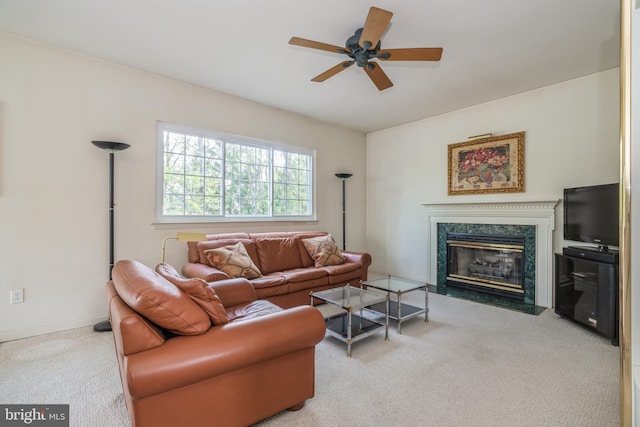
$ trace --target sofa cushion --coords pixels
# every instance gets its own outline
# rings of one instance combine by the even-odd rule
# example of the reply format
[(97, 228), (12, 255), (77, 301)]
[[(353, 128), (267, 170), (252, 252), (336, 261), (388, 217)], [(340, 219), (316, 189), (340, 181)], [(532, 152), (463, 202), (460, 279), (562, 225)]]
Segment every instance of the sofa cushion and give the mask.
[(279, 295), (287, 294), (290, 292), (289, 288), (289, 284), (284, 276), (279, 273), (273, 273), (262, 277), (251, 281), (251, 285), (254, 287), (257, 299), (263, 299)]
[(197, 242), (197, 246), (200, 258), (199, 262), (203, 264), (210, 265), (206, 255), (205, 251), (217, 248), (234, 245), (240, 242), (243, 243), (244, 247), (254, 263), (260, 268), (258, 262), (258, 257), (255, 242), (249, 239), (239, 239), (235, 240), (229, 239), (218, 239), (214, 240)]
[(175, 285), (195, 301), (209, 317), (214, 325), (227, 324), (229, 320), (225, 308), (219, 298), (214, 289), (211, 288), (208, 283), (199, 278), (184, 278), (177, 272), (173, 266), (165, 263), (161, 263), (156, 266), (156, 272)]
[(286, 278), (277, 272), (276, 274), (264, 275), (261, 277), (250, 281), (255, 290), (259, 289), (274, 287), (280, 287), (286, 285), (288, 283)]
[(293, 293), (298, 292), (302, 290), (316, 290), (319, 288), (323, 288), (329, 285), (329, 278), (330, 277), (326, 276), (321, 278), (309, 280), (298, 282), (288, 282), (289, 294)]
[(255, 240), (262, 273), (267, 274), (280, 271), (284, 271), (302, 267), (302, 263), (297, 242), (294, 236), (284, 238), (258, 238)]
[(309, 254), (315, 262), (315, 267), (319, 267), (344, 264), (345, 260), (340, 250), (335, 243), (331, 234), (325, 236), (303, 239), (302, 241)]
[(238, 243), (214, 249), (205, 250), (205, 254), (210, 265), (224, 272), (232, 278), (243, 277), (249, 279), (254, 279), (262, 276), (261, 272), (248, 254), (242, 241)]
[(300, 269), (289, 270), (281, 273), (284, 278), (290, 283), (293, 283), (306, 281), (325, 278), (329, 274), (325, 270), (313, 268), (298, 268)]
[(229, 310), (229, 317), (231, 322), (246, 320), (266, 315), (283, 311), (282, 308), (266, 300), (257, 300), (250, 303), (234, 307)]
[(123, 260), (116, 263), (112, 272), (114, 286), (122, 299), (127, 305), (158, 326), (178, 335), (198, 335), (207, 331), (211, 326), (211, 322), (207, 314), (189, 297), (174, 285), (150, 268), (136, 261), (128, 260)]
[(331, 285), (336, 284), (349, 282), (356, 287), (362, 277), (362, 269), (360, 264), (352, 263), (346, 263), (341, 265), (320, 267), (320, 269), (325, 270), (329, 274), (328, 278)]

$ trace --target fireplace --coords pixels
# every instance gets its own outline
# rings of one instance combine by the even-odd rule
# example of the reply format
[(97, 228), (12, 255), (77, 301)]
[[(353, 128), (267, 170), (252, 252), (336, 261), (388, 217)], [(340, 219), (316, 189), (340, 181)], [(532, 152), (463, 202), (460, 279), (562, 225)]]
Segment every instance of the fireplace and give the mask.
[[(477, 295), (478, 299), (499, 303), (503, 300), (535, 306), (536, 296), (536, 262), (535, 258), (536, 236), (536, 227), (524, 225), (453, 223), (440, 223), (437, 228), (438, 258), (437, 288), (439, 293), (449, 294), (451, 288), (465, 291), (465, 295)], [(449, 242), (454, 242), (453, 248)], [(512, 292), (506, 289), (512, 287)], [(450, 278), (452, 272), (455, 277)]]
[[(494, 234), (496, 235), (525, 236), (525, 250), (523, 254), (524, 272), (524, 302), (520, 303), (512, 298), (495, 297), (518, 304), (543, 307), (552, 307), (553, 285), (552, 275), (555, 208), (559, 199), (546, 199), (544, 200), (525, 200), (474, 202), (461, 202), (423, 203), (427, 211), (428, 230), (427, 234), (428, 248), (428, 281), (437, 286), (438, 292), (442, 291), (447, 292), (446, 271), (447, 260), (446, 251), (446, 233)], [(485, 293), (473, 292), (478, 295), (493, 296)]]
[(524, 286), (525, 270), (524, 254), (525, 246), (525, 236), (518, 236), (491, 234), (454, 233), (446, 232), (446, 286), (461, 288), (517, 300), (524, 301), (525, 290)]

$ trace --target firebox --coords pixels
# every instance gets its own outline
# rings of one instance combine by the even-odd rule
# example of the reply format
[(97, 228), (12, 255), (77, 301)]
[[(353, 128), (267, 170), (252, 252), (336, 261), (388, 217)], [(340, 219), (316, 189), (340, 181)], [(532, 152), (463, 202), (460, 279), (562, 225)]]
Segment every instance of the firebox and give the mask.
[(521, 301), (524, 301), (525, 294), (524, 287), (524, 257), (525, 237), (508, 235), (459, 233), (447, 232), (446, 239), (447, 266), (446, 275), (446, 285), (500, 296)]

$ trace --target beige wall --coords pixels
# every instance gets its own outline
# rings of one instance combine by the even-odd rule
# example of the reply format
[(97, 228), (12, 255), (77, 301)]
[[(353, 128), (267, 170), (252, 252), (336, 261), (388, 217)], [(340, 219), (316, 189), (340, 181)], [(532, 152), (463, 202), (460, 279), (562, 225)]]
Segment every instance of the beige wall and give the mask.
[[(133, 258), (152, 266), (159, 261), (162, 238), (184, 229), (209, 232), (323, 229), (341, 238), (341, 185), (333, 173), (347, 170), (355, 175), (347, 181), (347, 241), (350, 249), (370, 251), (374, 261), (373, 270), (424, 280), (428, 277), (426, 219), (421, 203), (448, 201), (532, 199), (561, 196), (563, 187), (618, 181), (619, 162), (618, 137), (618, 70), (616, 69), (367, 135), (360, 133), (151, 74), (0, 34), (0, 263), (0, 341), (92, 324), (106, 316), (103, 286), (108, 274), (108, 155), (89, 144), (94, 139), (125, 141), (133, 147), (116, 155), (116, 258)], [(236, 224), (192, 228), (153, 225), (155, 186), (155, 124), (159, 120), (317, 149), (318, 223)], [(484, 132), (503, 133), (526, 131), (526, 193), (497, 196), (446, 196), (447, 145)], [(167, 253), (167, 261), (179, 265), (185, 260), (179, 243), (173, 242)], [(25, 304), (8, 305), (9, 289), (25, 288)], [(560, 209), (553, 245), (557, 251), (563, 246)]]
[[(614, 182), (619, 181), (619, 70), (607, 71), (431, 118), (367, 135), (367, 234), (368, 248), (373, 258), (372, 270), (402, 275), (412, 279), (425, 280), (429, 277), (427, 254), (427, 216), (421, 203), (439, 202), (505, 201), (562, 198), (562, 189), (567, 187)], [(503, 195), (447, 196), (447, 144), (466, 141), (469, 136), (488, 133), (499, 134), (525, 131), (525, 192)], [(565, 243), (562, 238), (562, 205), (556, 211), (556, 229), (554, 233), (554, 250), (559, 252)]]
[[(188, 227), (154, 226), (156, 120), (307, 147), (316, 150), (317, 223), (263, 223), (211, 225), (187, 230), (209, 232), (314, 229), (330, 231), (340, 242), (342, 233), (341, 182), (333, 173), (347, 171), (355, 175), (347, 181), (347, 241), (350, 249), (365, 250), (365, 138), (363, 134), (248, 101), (125, 67), (0, 34), (0, 214), (0, 341), (92, 324), (107, 317), (104, 286), (108, 273), (108, 154), (90, 144), (90, 140), (110, 140), (128, 142), (132, 148), (116, 154), (116, 259), (136, 259), (151, 266), (159, 262), (162, 239)], [(185, 260), (181, 243), (172, 242), (166, 261), (179, 266)], [(9, 289), (25, 288), (25, 303), (9, 305)]]

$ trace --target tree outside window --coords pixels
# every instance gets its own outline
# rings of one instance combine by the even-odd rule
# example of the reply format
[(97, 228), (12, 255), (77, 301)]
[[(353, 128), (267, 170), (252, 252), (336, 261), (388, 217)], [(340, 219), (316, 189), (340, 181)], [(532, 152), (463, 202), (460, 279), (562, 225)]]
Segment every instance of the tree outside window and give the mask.
[(231, 136), (159, 123), (158, 128), (159, 147), (162, 151), (161, 174), (161, 203), (159, 219), (211, 221), (230, 219), (261, 219), (298, 217), (309, 220), (313, 215), (313, 151)]

